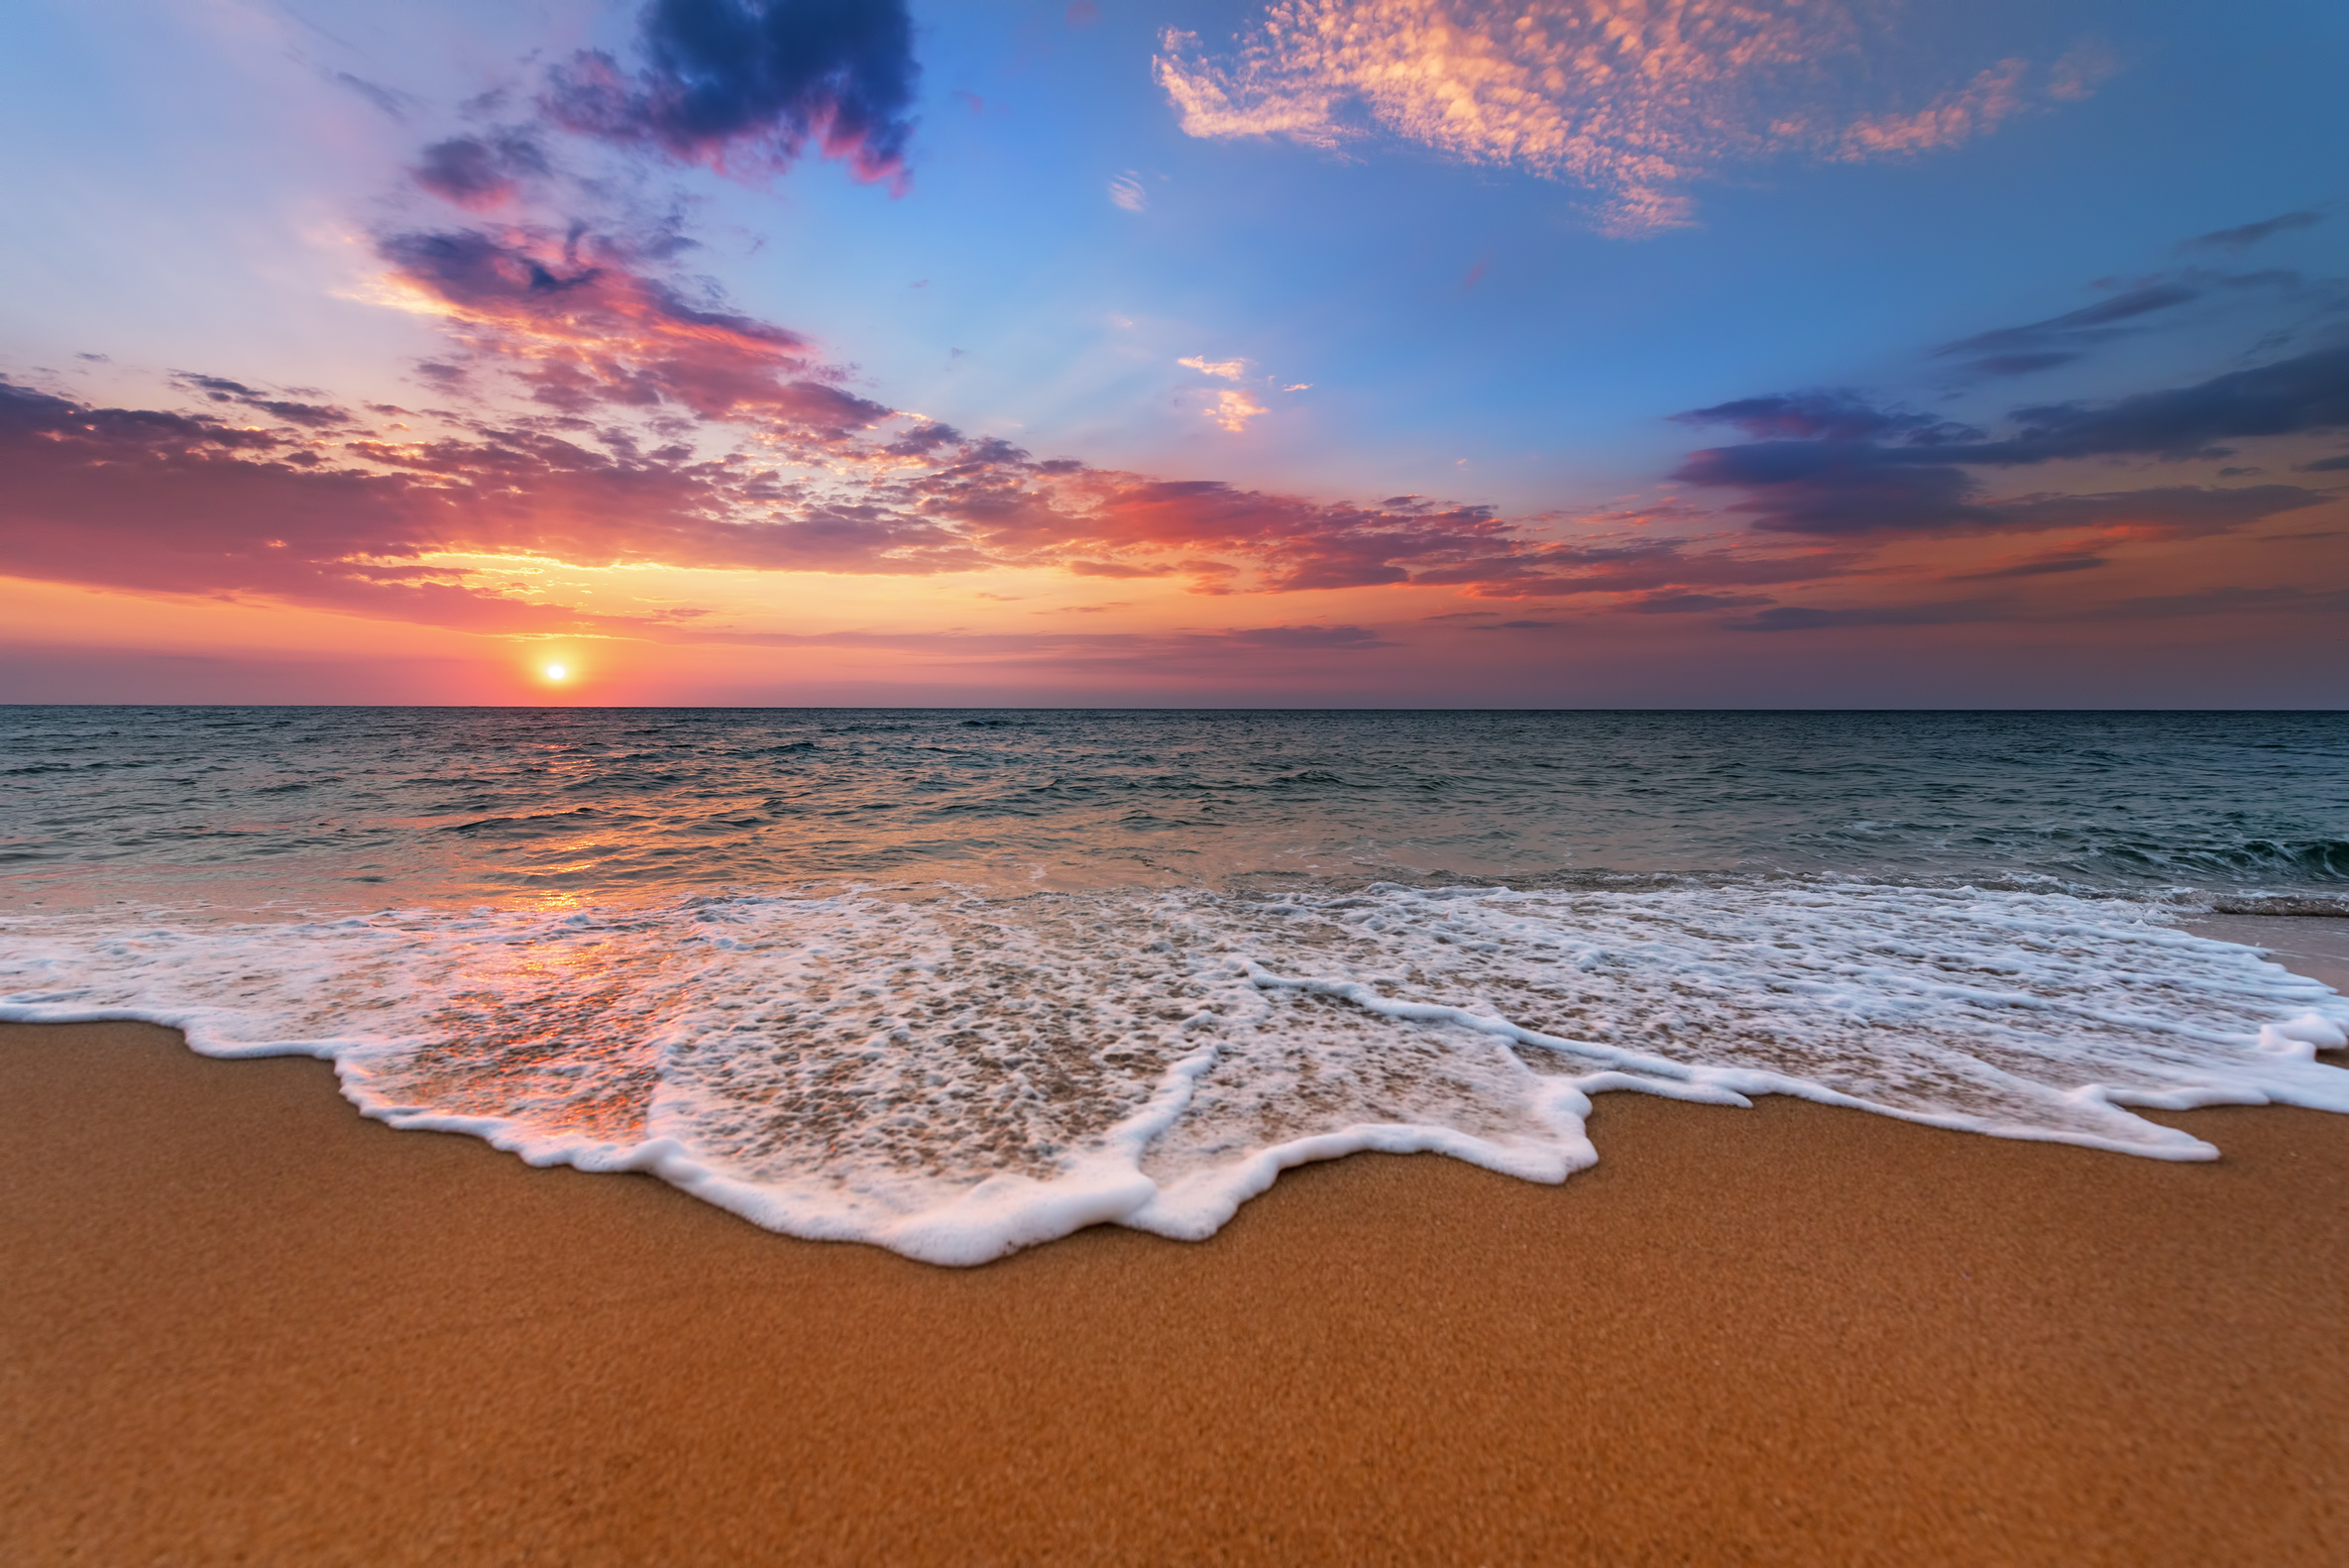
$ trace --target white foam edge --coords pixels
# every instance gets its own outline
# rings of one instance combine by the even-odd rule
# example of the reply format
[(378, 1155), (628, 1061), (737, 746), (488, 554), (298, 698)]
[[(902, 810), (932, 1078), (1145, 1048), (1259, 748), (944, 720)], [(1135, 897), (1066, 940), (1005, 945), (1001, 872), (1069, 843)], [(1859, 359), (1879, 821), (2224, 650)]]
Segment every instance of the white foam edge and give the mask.
[[(1592, 1093), (1627, 1090), (1704, 1103), (1749, 1108), (1752, 1095), (1775, 1093), (1956, 1131), (2177, 1161), (2214, 1161), (2221, 1151), (2188, 1133), (2145, 1121), (2148, 1140), (2118, 1140), (1883, 1105), (1771, 1071), (1695, 1066), (1639, 1052), (1531, 1031), (1497, 1016), (1450, 1006), (1390, 1000), (1360, 981), (1282, 976), (1244, 959), (1252, 983), (1335, 996), (1389, 1017), (1447, 1025), (1607, 1064), (1591, 1074), (1546, 1076), (1516, 1064), (1534, 1083), (1534, 1107), (1556, 1136), (1552, 1144), (1503, 1144), (1450, 1128), (1408, 1123), (1359, 1124), (1267, 1147), (1237, 1164), (1161, 1185), (1138, 1169), (1142, 1150), (1178, 1117), (1219, 1052), (1208, 1044), (1171, 1065), (1150, 1101), (1108, 1132), (1105, 1149), (1073, 1161), (1048, 1182), (1010, 1173), (989, 1177), (938, 1207), (881, 1220), (841, 1211), (837, 1196), (814, 1183), (765, 1185), (727, 1176), (699, 1162), (677, 1139), (656, 1136), (633, 1144), (559, 1142), (532, 1135), (507, 1118), (460, 1115), (388, 1101), (367, 1088), (367, 1058), (403, 1049), (395, 1040), (232, 1041), (215, 1032), (211, 1022), (236, 1017), (229, 1009), (87, 1007), (60, 1000), (0, 1002), (0, 1023), (143, 1022), (175, 1029), (201, 1055), (228, 1060), (299, 1055), (335, 1062), (342, 1093), (365, 1115), (398, 1129), (473, 1135), (539, 1168), (563, 1165), (594, 1173), (642, 1172), (770, 1230), (810, 1239), (866, 1242), (933, 1264), (971, 1267), (1098, 1223), (1116, 1223), (1184, 1241), (1210, 1236), (1288, 1168), (1362, 1152), (1437, 1153), (1522, 1179), (1555, 1184), (1599, 1160), (1584, 1128)], [(2289, 1040), (2294, 1051), (2273, 1051), (2256, 1084), (2182, 1086), (2165, 1093), (2086, 1084), (2067, 1092), (2083, 1103), (2179, 1111), (2227, 1104), (2285, 1104), (2349, 1114), (2349, 1070), (2313, 1062), (2313, 1050), (2343, 1036), (2340, 1024), (2314, 1011), (2263, 1028), (2259, 1041)]]
[[(1279, 975), (1250, 959), (1243, 959), (1250, 979), (1259, 986), (1340, 997), (1374, 1012), (1400, 1019), (1448, 1023), (1552, 1051), (1609, 1063), (1621, 1070), (1573, 1081), (1592, 1091), (1629, 1089), (1709, 1103), (1749, 1107), (1747, 1095), (1775, 1093), (1935, 1127), (2019, 1141), (2052, 1142), (2172, 1161), (2208, 1161), (2220, 1158), (2219, 1148), (2181, 1130), (2132, 1117), (2146, 1133), (2135, 1141), (2026, 1127), (1958, 1113), (1917, 1111), (1847, 1095), (1805, 1080), (1759, 1069), (1693, 1066), (1644, 1053), (1528, 1030), (1506, 1019), (1446, 1005), (1389, 999), (1361, 981)], [(2222, 1105), (2284, 1104), (2349, 1114), (2349, 1070), (2313, 1062), (2314, 1050), (2349, 1042), (2340, 1024), (2310, 1010), (2282, 1025), (2263, 1025), (2257, 1043), (2285, 1067), (2306, 1067), (2283, 1080), (2236, 1086), (2197, 1085), (2165, 1092), (2117, 1089), (2093, 1082), (2066, 1092), (2066, 1098), (2126, 1113), (2133, 1108), (2179, 1111)], [(2194, 1038), (2216, 1038), (2210, 1032), (2087, 1010), (2089, 1017)], [(2263, 966), (2302, 982), (2293, 992), (2339, 1000), (2329, 987), (2264, 959)], [(1960, 986), (1927, 987), (1928, 992), (1980, 1000), (2037, 1001)], [(2224, 948), (2240, 946), (2181, 934), (2183, 942)], [(2271, 1040), (2289, 1041), (2290, 1049), (2279, 1049)]]

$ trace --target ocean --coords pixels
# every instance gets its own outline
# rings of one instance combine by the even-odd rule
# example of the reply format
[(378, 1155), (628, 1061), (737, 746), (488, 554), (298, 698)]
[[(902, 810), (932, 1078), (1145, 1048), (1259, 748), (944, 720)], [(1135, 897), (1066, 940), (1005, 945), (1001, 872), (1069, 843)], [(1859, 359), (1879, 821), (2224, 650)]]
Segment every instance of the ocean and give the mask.
[(1100, 1222), (1204, 1238), (1288, 1166), (1365, 1149), (1438, 1152), (1532, 1180), (1559, 1181), (1600, 1158), (1585, 1128), (1594, 1094), (1632, 1091), (1731, 1106), (1778, 1092), (1952, 1128), (2190, 1161), (2217, 1151), (2133, 1109), (2273, 1101), (2349, 1112), (2349, 1071), (2315, 1060), (2343, 1043), (2349, 1000), (2246, 948), (2185, 929), (2208, 914), (2349, 915), (2349, 715), (114, 708), (0, 708), (0, 1020), (138, 1018), (178, 1026), (204, 1054), (326, 1056), (361, 1110), (395, 1126), (471, 1132), (535, 1163), (649, 1172), (771, 1229), (970, 1265)]

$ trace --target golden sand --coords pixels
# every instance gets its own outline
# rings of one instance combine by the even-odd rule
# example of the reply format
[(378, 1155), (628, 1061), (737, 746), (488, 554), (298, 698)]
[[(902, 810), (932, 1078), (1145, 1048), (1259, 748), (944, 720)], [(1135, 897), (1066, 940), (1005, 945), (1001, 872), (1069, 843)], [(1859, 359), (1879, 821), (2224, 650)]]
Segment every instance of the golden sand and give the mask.
[(2263, 1107), (2170, 1117), (2226, 1150), (2219, 1164), (2184, 1165), (1948, 1133), (1786, 1099), (1741, 1112), (1605, 1095), (1592, 1123), (1604, 1164), (1552, 1189), (1436, 1159), (1366, 1156), (1293, 1172), (1203, 1245), (1103, 1228), (970, 1272), (769, 1235), (646, 1178), (532, 1170), (468, 1138), (395, 1132), (358, 1118), (314, 1061), (209, 1062), (148, 1025), (0, 1026), (0, 1125), (12, 1163), (0, 1210), (0, 1559), (13, 1564), (189, 1562), (2349, 1563), (2349, 1118)]

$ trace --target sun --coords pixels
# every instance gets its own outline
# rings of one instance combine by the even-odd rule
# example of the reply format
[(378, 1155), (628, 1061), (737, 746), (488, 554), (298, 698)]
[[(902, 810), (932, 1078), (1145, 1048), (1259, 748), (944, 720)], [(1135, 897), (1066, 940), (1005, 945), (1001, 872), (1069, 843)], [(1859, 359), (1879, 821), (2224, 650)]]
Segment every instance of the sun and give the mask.
[(546, 679), (551, 682), (560, 683), (568, 679), (569, 671), (563, 663), (549, 663), (543, 667), (543, 673)]

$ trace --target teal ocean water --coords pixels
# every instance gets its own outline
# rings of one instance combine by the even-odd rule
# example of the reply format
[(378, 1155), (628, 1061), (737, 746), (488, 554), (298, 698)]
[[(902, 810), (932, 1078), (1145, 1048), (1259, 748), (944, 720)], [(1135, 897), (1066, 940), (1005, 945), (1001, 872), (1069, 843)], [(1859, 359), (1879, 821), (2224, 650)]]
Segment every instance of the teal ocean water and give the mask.
[(2315, 1060), (2349, 1022), (2349, 1002), (2244, 949), (2181, 928), (2198, 912), (2349, 912), (2349, 716), (2322, 714), (1647, 714), (14, 708), (0, 711), (0, 1017), (153, 1017), (217, 1055), (303, 1051), (334, 1058), (353, 1100), (393, 1124), (473, 1131), (535, 1161), (652, 1171), (770, 1227), (968, 1264), (1098, 1221), (1201, 1237), (1286, 1166), (1364, 1148), (1439, 1151), (1533, 1179), (1557, 1180), (1598, 1158), (1583, 1128), (1593, 1093), (1643, 1092), (1724, 1103), (1786, 1092), (1938, 1124), (2187, 1160), (2213, 1151), (2130, 1108), (2272, 1100), (2349, 1110), (2349, 1072)]

